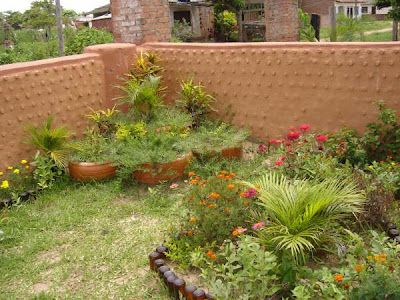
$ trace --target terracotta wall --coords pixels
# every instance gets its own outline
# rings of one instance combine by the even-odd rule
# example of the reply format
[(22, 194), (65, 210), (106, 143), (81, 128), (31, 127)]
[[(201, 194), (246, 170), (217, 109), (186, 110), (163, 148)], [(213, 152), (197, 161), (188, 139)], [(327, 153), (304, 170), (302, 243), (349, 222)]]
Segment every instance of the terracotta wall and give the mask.
[(255, 137), (266, 140), (283, 136), (291, 125), (309, 124), (317, 131), (336, 131), (345, 123), (361, 130), (367, 123), (376, 119), (376, 109), (370, 102), (383, 98), (390, 107), (400, 110), (400, 43), (279, 43), (183, 44), (155, 43), (142, 45), (139, 49), (134, 44), (113, 44), (90, 47), (85, 50), (86, 54), (62, 58), (0, 66), (0, 171), (9, 165), (32, 156), (35, 152), (21, 142), (24, 132), (21, 125), (27, 122), (40, 123), (50, 114), (55, 117), (58, 124), (66, 124), (79, 134), (86, 129), (86, 120), (81, 116), (89, 111), (88, 106), (96, 109), (113, 106), (117, 92), (115, 85), (120, 84), (122, 75), (128, 71), (136, 53), (149, 50), (156, 51), (164, 60), (163, 64), (166, 68), (164, 75), (168, 91), (166, 98), (170, 103), (176, 98), (180, 79), (195, 74), (195, 79), (200, 81), (219, 99), (216, 105), (221, 115), (228, 110), (234, 114), (233, 123), (239, 126), (249, 125)]
[(113, 105), (112, 99), (116, 94), (113, 86), (117, 83), (120, 76), (127, 71), (132, 61), (136, 46), (132, 45), (111, 44), (86, 48), (87, 54), (54, 59), (0, 66), (0, 171), (12, 164), (24, 159), (30, 160), (35, 151), (29, 146), (21, 142), (25, 134), (22, 125), (26, 123), (40, 124), (50, 115), (53, 115), (57, 124), (64, 124), (69, 126), (75, 133), (82, 133), (86, 128), (87, 122), (82, 116), (90, 111), (88, 107), (96, 109)]
[(234, 114), (234, 123), (240, 126), (249, 125), (255, 137), (262, 139), (269, 139), (284, 135), (292, 125), (309, 124), (316, 130), (332, 131), (337, 130), (345, 123), (362, 130), (367, 123), (376, 119), (376, 108), (370, 103), (378, 99), (384, 99), (390, 107), (396, 108), (400, 113), (400, 43), (282, 43), (180, 44), (143, 44), (144, 49), (156, 51), (164, 60), (166, 84), (169, 89), (168, 100), (176, 99), (179, 79), (195, 74), (195, 79), (201, 81), (210, 92), (214, 92), (218, 99), (217, 107), (222, 114), (229, 106)]

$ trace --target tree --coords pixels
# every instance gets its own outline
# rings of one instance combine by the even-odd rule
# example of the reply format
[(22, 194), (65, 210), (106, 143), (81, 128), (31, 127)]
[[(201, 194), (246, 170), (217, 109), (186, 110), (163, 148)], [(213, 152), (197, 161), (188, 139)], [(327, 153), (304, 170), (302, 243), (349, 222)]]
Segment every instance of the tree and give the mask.
[(388, 14), (388, 15), (392, 20), (393, 18), (393, 41), (397, 41), (398, 39), (398, 25), (400, 21), (400, 0), (375, 0), (374, 4), (380, 9), (383, 8), (388, 7), (392, 7)]
[(237, 13), (242, 9), (244, 8), (244, 0), (212, 0), (210, 1), (214, 4), (214, 8), (215, 12), (219, 13), (225, 11), (225, 10), (230, 11)]
[(51, 28), (56, 25), (56, 17), (55, 13), (56, 13), (55, 5), (53, 0), (45, 0), (41, 1), (36, 1), (32, 2), (30, 10), (25, 11), (24, 15), (25, 19), (25, 24), (35, 29), (44, 29), (46, 32), (47, 41), (49, 39), (50, 35)]
[(5, 19), (7, 22), (13, 29), (18, 30), (22, 28), (22, 25), (24, 21), (24, 16), (21, 12), (15, 11), (5, 11), (4, 14)]

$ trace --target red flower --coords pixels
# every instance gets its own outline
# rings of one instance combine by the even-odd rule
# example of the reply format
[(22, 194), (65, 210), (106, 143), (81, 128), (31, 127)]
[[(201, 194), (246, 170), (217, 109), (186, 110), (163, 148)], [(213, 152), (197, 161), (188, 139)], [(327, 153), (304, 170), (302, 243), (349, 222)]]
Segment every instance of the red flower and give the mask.
[(293, 141), (299, 139), (299, 138), (301, 134), (301, 132), (297, 131), (290, 131), (287, 135), (287, 139)]
[(290, 131), (295, 131), (296, 129), (296, 127), (295, 126), (291, 126), (290, 129)]
[(276, 140), (276, 143), (280, 144), (284, 142), (284, 140), (282, 139), (278, 140)]
[(277, 140), (275, 139), (270, 140), (269, 142), (271, 145), (277, 143)]
[(285, 144), (284, 145), (288, 147), (292, 145), (292, 143), (290, 142), (285, 142)]
[(284, 156), (279, 159), (282, 161), (283, 161), (288, 157)]
[(328, 137), (323, 135), (318, 135), (317, 137), (317, 141), (320, 142), (326, 142), (328, 139)]
[(286, 152), (290, 154), (294, 154), (294, 150), (292, 149), (288, 149)]
[(306, 131), (310, 129), (310, 125), (306, 124), (304, 125), (302, 125), (298, 128), (302, 131)]
[(279, 160), (274, 163), (276, 164), (274, 165), (279, 166), (283, 164), (283, 161), (281, 160)]
[(261, 143), (258, 147), (257, 151), (260, 152), (264, 152), (268, 149), (266, 145), (262, 144)]

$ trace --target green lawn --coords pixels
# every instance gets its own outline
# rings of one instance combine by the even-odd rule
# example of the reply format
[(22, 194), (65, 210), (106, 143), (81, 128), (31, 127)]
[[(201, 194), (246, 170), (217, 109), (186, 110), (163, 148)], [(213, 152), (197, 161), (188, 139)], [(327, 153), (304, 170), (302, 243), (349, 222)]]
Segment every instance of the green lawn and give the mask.
[(148, 254), (161, 244), (169, 226), (178, 219), (180, 195), (169, 195), (169, 187), (162, 186), (152, 189), (150, 194), (145, 188), (135, 187), (128, 191), (121, 192), (117, 181), (84, 185), (68, 181), (60, 183), (52, 190), (39, 196), (36, 201), (7, 211), (7, 218), (2, 217), (0, 228), (4, 231), (3, 238), (0, 242), (0, 299), (169, 299), (154, 274), (148, 270)]
[(374, 33), (370, 35), (365, 36), (365, 41), (368, 42), (381, 42), (392, 41), (392, 31), (387, 31), (389, 32), (384, 32)]

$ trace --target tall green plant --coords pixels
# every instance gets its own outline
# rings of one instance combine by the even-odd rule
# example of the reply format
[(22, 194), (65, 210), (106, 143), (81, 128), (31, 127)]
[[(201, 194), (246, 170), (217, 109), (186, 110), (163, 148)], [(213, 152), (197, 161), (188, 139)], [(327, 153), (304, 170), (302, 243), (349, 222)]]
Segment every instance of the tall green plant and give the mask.
[(163, 103), (161, 97), (161, 77), (157, 76), (150, 75), (146, 77), (141, 81), (135, 78), (132, 74), (127, 74), (128, 78), (123, 86), (118, 86), (119, 89), (125, 93), (125, 95), (121, 97), (119, 104), (128, 104), (132, 110), (140, 113), (150, 115), (157, 108), (163, 106)]
[(355, 185), (346, 181), (330, 180), (314, 183), (305, 180), (292, 182), (284, 176), (279, 176), (274, 173), (265, 174), (259, 182), (260, 206), (264, 209), (265, 217), (270, 219), (271, 224), (260, 231), (258, 237), (261, 242), (282, 252), (290, 253), (296, 263), (304, 260), (305, 254), (314, 250), (321, 242), (323, 235), (329, 234), (333, 229), (337, 221), (354, 213), (361, 212), (366, 197), (356, 189)]
[(75, 143), (67, 139), (72, 136), (72, 132), (64, 126), (60, 126), (52, 129), (53, 117), (49, 116), (46, 121), (42, 124), (38, 126), (32, 124), (28, 124), (24, 126), (25, 129), (29, 135), (25, 138), (25, 142), (41, 150), (44, 154), (49, 155), (54, 162), (58, 167), (65, 165), (67, 157), (68, 152), (73, 149), (79, 149), (79, 146)]
[(181, 80), (181, 90), (179, 93), (181, 97), (176, 100), (176, 104), (180, 107), (188, 112), (192, 116), (193, 120), (193, 125), (197, 126), (202, 117), (206, 116), (213, 111), (215, 111), (213, 107), (212, 108), (212, 103), (216, 101), (212, 95), (208, 94), (204, 91), (204, 86), (199, 82), (196, 86), (194, 83), (194, 79), (192, 75), (191, 77), (186, 80)]

